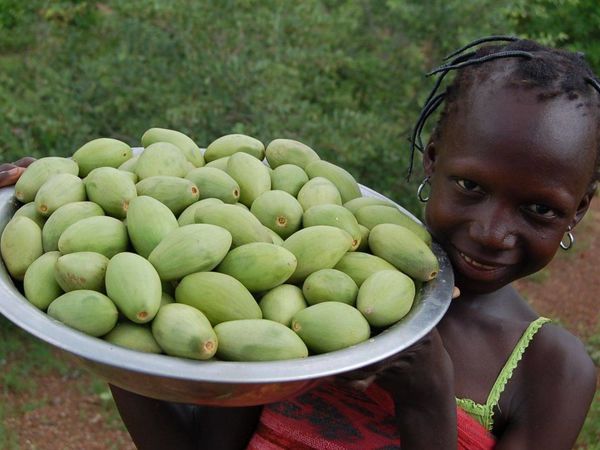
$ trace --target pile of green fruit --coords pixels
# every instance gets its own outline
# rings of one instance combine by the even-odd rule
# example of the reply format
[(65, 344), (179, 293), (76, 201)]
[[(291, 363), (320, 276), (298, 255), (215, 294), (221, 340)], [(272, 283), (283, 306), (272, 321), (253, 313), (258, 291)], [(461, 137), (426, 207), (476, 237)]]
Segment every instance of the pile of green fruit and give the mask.
[(142, 137), (143, 152), (136, 154), (128, 144), (111, 138), (92, 139), (68, 158), (46, 156), (29, 165), (15, 186), (15, 198), (22, 204), (2, 232), (0, 244), (2, 257), (11, 276), (18, 281), (27, 300), (51, 317), (82, 332), (131, 349), (203, 360), (215, 357), (222, 360), (257, 361), (299, 358), (353, 346), (403, 318), (412, 307), (417, 286), (434, 278), (439, 269), (427, 231), (388, 200), (362, 196), (359, 185), (349, 172), (320, 158), (316, 152), (301, 142), (277, 138), (267, 145), (250, 136), (235, 134), (219, 137), (203, 151), (186, 135), (174, 130), (151, 128)]

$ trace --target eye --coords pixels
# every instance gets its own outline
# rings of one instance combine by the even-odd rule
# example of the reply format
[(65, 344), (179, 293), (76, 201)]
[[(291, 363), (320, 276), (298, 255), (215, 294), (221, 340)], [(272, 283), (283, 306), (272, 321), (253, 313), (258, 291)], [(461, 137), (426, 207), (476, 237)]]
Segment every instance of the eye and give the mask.
[(532, 204), (524, 207), (529, 212), (546, 219), (550, 219), (554, 218), (558, 216), (557, 212), (550, 207), (546, 205), (540, 204)]
[(459, 187), (466, 191), (471, 192), (483, 192), (482, 188), (476, 183), (470, 180), (466, 179), (456, 179), (456, 183), (457, 183)]

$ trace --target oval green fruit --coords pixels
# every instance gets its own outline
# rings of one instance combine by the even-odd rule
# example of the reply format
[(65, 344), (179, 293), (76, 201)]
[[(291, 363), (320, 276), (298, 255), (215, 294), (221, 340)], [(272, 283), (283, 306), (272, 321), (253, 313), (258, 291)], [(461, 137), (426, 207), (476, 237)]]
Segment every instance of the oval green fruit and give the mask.
[(270, 167), (274, 169), (284, 164), (292, 164), (298, 166), (303, 169), (311, 162), (320, 159), (317, 153), (307, 145), (298, 141), (290, 139), (275, 139), (268, 144), (265, 150), (265, 155)]
[(133, 155), (131, 147), (127, 144), (119, 140), (111, 138), (98, 138), (88, 142), (75, 151), (71, 158), (79, 165), (79, 176), (83, 178), (89, 174), (94, 168), (107, 166), (117, 168), (126, 161), (130, 159)]
[(350, 250), (353, 251), (359, 247), (362, 237), (358, 222), (353, 214), (341, 205), (328, 204), (314, 205), (304, 212), (302, 219), (302, 226), (305, 228), (317, 225), (327, 225), (340, 228), (347, 232), (352, 238), (352, 244)]
[(136, 174), (135, 173), (135, 167), (139, 158), (139, 155), (135, 155), (130, 158), (118, 167), (118, 169), (124, 171), (128, 172)]
[(370, 327), (368, 322), (358, 310), (352, 306), (339, 302), (323, 302), (308, 307), (295, 314), (292, 320), (291, 327), (305, 343), (311, 352), (318, 354), (339, 350), (362, 342), (370, 338)]
[(392, 264), (381, 258), (366, 252), (355, 251), (347, 253), (341, 258), (334, 268), (347, 274), (352, 278), (359, 288), (368, 277), (374, 273), (383, 270), (397, 270)]
[(42, 232), (40, 228), (34, 221), (23, 215), (11, 218), (5, 227), (0, 238), (0, 252), (8, 271), (12, 277), (18, 280), (23, 280), (25, 274), (29, 266), (38, 258), (43, 254), (42, 237)]
[(308, 306), (301, 289), (297, 286), (289, 284), (283, 284), (271, 289), (263, 295), (259, 302), (259, 306), (262, 312), (263, 318), (281, 323), (286, 326), (290, 326), (292, 318), (297, 312)]
[(66, 204), (60, 207), (49, 216), (42, 229), (42, 237), (44, 252), (58, 250), (58, 242), (60, 237), (66, 228), (78, 221), (85, 218), (104, 215), (103, 209), (97, 204), (91, 201), (83, 201), (79, 202), (74, 202)]
[(129, 244), (129, 240), (126, 228), (123, 222), (115, 218), (108, 216), (94, 216), (79, 220), (66, 228), (60, 236), (58, 243), (59, 251), (64, 254), (85, 251), (100, 253), (109, 258), (120, 252), (126, 251)]
[(154, 176), (165, 176), (184, 177), (188, 170), (187, 160), (182, 151), (176, 146), (167, 142), (155, 142), (146, 147), (143, 152), (139, 155), (135, 168), (135, 172), (140, 180)]
[(277, 322), (264, 319), (248, 319), (224, 322), (216, 325), (214, 329), (219, 343), (216, 355), (219, 359), (230, 361), (273, 361), (308, 357), (308, 349), (300, 337), (289, 328)]
[(224, 157), (208, 162), (205, 167), (210, 167), (218, 169), (224, 171), (226, 171), (229, 158), (229, 156), (225, 157)]
[(106, 334), (113, 329), (117, 322), (118, 316), (118, 310), (112, 301), (105, 295), (96, 291), (86, 290), (76, 290), (64, 294), (54, 300), (49, 306), (47, 311), (48, 315), (70, 327), (92, 336), (99, 337)]
[(403, 318), (411, 310), (415, 295), (415, 284), (411, 278), (399, 271), (395, 270), (385, 270), (375, 273), (365, 280), (358, 293), (356, 307), (364, 316), (371, 326), (380, 328), (389, 326)]
[(59, 257), (54, 267), (54, 276), (56, 281), (64, 292), (68, 292), (81, 289), (92, 290), (105, 293), (105, 278), (106, 270), (109, 260), (107, 257), (99, 253), (84, 251), (66, 254)]
[(251, 213), (258, 218), (261, 223), (268, 228), (278, 234), (281, 238), (285, 239), (295, 232), (299, 230), (302, 224), (302, 218), (304, 211), (300, 203), (290, 194), (284, 191), (278, 190), (271, 190), (263, 193), (255, 199), (250, 208)]
[(64, 293), (60, 286), (56, 281), (54, 277), (55, 263), (61, 254), (55, 251), (45, 253), (36, 259), (28, 268), (24, 275), (23, 284), (24, 293), (27, 300), (39, 309), (45, 311), (50, 303)]
[(211, 162), (221, 158), (227, 157), (239, 152), (247, 153), (260, 161), (264, 160), (265, 152), (265, 148), (263, 143), (258, 139), (242, 134), (229, 134), (220, 137), (211, 142), (207, 147), (204, 154), (205, 159), (207, 162)]
[(43, 157), (32, 162), (17, 181), (15, 185), (15, 197), (20, 201), (24, 203), (28, 203), (33, 201), (40, 187), (52, 176), (61, 173), (68, 173), (74, 175), (79, 175), (79, 168), (77, 164), (74, 160), (68, 158), (52, 156)]
[(86, 193), (89, 200), (99, 205), (108, 215), (121, 219), (125, 218), (130, 203), (137, 195), (135, 183), (127, 172), (111, 167), (101, 167), (92, 170), (84, 180)]
[(297, 198), (305, 211), (316, 205), (329, 204), (342, 205), (341, 196), (336, 186), (330, 181), (322, 177), (315, 177), (306, 182), (298, 193)]
[(142, 135), (141, 142), (143, 147), (147, 147), (156, 142), (168, 142), (178, 147), (182, 152), (188, 161), (195, 167), (200, 167), (204, 166), (205, 162), (201, 149), (196, 144), (189, 136), (179, 131), (170, 129), (154, 127), (149, 129)]
[(439, 264), (437, 258), (431, 249), (414, 233), (407, 228), (400, 225), (392, 224), (379, 224), (372, 229), (369, 235), (369, 246), (373, 254), (386, 260), (399, 270), (413, 278), (420, 281), (428, 281), (436, 277), (439, 270)]
[(288, 193), (294, 197), (296, 197), (301, 188), (309, 179), (305, 171), (299, 166), (292, 164), (283, 164), (273, 169), (271, 173), (271, 186), (273, 190), (282, 190)]
[(55, 210), (64, 205), (73, 202), (85, 201), (87, 198), (84, 183), (78, 176), (68, 173), (62, 173), (51, 176), (39, 189), (34, 200), (39, 213), (45, 216), (51, 215)]
[(187, 225), (191, 224), (196, 223), (195, 216), (197, 209), (207, 206), (219, 204), (223, 204), (224, 202), (217, 198), (206, 198), (193, 203), (187, 207), (184, 211), (182, 211), (177, 219), (179, 226)]
[(343, 206), (349, 210), (354, 214), (361, 208), (365, 206), (376, 205), (381, 205), (391, 207), (396, 207), (391, 201), (384, 199), (373, 197), (363, 196), (365, 197), (358, 197), (343, 203)]
[(30, 202), (23, 205), (16, 210), (13, 217), (18, 217), (16, 216), (22, 215), (29, 218), (35, 222), (40, 228), (43, 228), (48, 217), (43, 215), (38, 212), (35, 202)]
[(358, 292), (358, 287), (351, 277), (343, 272), (335, 269), (322, 269), (309, 275), (305, 280), (302, 286), (302, 290), (304, 297), (309, 305), (329, 301), (337, 301), (351, 305), (355, 304)]
[(191, 170), (184, 176), (193, 182), (199, 188), (199, 199), (217, 198), (221, 200), (225, 203), (237, 203), (240, 196), (240, 187), (236, 181), (225, 172), (213, 167), (202, 167)]
[(155, 198), (164, 204), (177, 216), (187, 207), (199, 199), (199, 189), (188, 179), (171, 176), (164, 176), (160, 175), (147, 178), (140, 181), (135, 185), (139, 196), (145, 195)]
[(260, 242), (255, 242), (236, 247), (229, 252), (215, 270), (229, 275), (241, 282), (250, 292), (258, 292), (265, 291), (284, 283), (296, 269), (297, 262), (295, 255), (283, 247), (268, 243)]
[(348, 252), (352, 243), (352, 239), (349, 234), (340, 228), (322, 225), (319, 225), (299, 230), (284, 241), (284, 247), (295, 255), (297, 260), (297, 265), (296, 269), (289, 279), (290, 284), (303, 282), (306, 277), (317, 270), (334, 267), (346, 252)]
[(359, 223), (371, 229), (376, 225), (383, 223), (390, 223), (404, 226), (413, 232), (430, 247), (432, 240), (431, 236), (424, 226), (420, 224), (394, 206), (372, 205), (367, 205), (357, 210), (355, 215)]
[(105, 279), (106, 293), (117, 306), (120, 312), (133, 322), (138, 323), (145, 323), (151, 321), (158, 311), (161, 303), (162, 287), (159, 275), (151, 263), (146, 259), (138, 254), (127, 252), (122, 252), (112, 257), (108, 263)]
[(368, 237), (370, 233), (370, 229), (366, 227), (363, 225), (359, 224), (359, 230), (361, 237), (359, 246), (354, 250), (358, 251), (367, 252), (369, 251), (368, 242)]
[(163, 351), (169, 355), (200, 360), (208, 360), (217, 352), (218, 340), (214, 330), (204, 314), (195, 308), (184, 304), (173, 303), (165, 305), (161, 308), (152, 322), (152, 334)]
[(231, 247), (232, 238), (230, 233), (224, 228), (209, 224), (191, 224), (175, 229), (167, 234), (149, 255), (148, 259), (156, 269), (161, 279), (166, 281), (178, 279), (195, 272), (212, 270), (221, 262)]
[(110, 332), (102, 338), (111, 344), (123, 347), (142, 352), (160, 354), (162, 350), (156, 341), (149, 326), (145, 324), (139, 324), (128, 322), (119, 322)]
[(333, 183), (337, 188), (340, 193), (343, 204), (353, 199), (361, 197), (362, 195), (359, 185), (353, 176), (346, 170), (341, 167), (329, 162), (322, 160), (316, 160), (309, 163), (305, 169), (307, 174), (311, 179), (317, 177), (324, 177)]
[(147, 258), (154, 249), (162, 240), (166, 236), (172, 231), (179, 228), (179, 224), (173, 212), (165, 205), (159, 201), (149, 196), (139, 196), (131, 200), (127, 213), (127, 229), (130, 240), (136, 252), (142, 256)]
[(271, 189), (271, 179), (268, 167), (257, 159), (244, 152), (239, 152), (230, 156), (227, 164), (227, 168), (226, 172), (238, 183), (240, 190), (239, 202), (250, 208), (253, 201), (261, 194)]
[(183, 278), (176, 288), (175, 295), (176, 302), (192, 306), (203, 312), (213, 326), (219, 323), (231, 320), (246, 319), (257, 319), (262, 318), (262, 313), (260, 308), (251, 293), (237, 280), (229, 275), (217, 272), (195, 272)]

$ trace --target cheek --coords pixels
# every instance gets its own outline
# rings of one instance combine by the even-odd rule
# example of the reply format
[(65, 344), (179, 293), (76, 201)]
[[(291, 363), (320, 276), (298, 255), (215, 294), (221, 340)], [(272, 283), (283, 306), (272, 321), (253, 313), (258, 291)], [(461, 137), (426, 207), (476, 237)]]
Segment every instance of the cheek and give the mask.
[(455, 227), (461, 223), (462, 212), (450, 201), (442, 195), (435, 195), (432, 193), (425, 209), (425, 221), (427, 226), (435, 239), (439, 242), (443, 242)]

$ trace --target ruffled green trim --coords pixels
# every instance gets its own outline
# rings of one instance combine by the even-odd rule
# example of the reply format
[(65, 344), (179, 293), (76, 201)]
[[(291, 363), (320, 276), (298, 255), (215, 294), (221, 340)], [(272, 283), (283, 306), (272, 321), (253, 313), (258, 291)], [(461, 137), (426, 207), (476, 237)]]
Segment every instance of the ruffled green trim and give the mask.
[(492, 431), (494, 410), (498, 405), (499, 399), (514, 371), (521, 359), (530, 342), (542, 325), (552, 320), (544, 317), (539, 317), (529, 325), (513, 350), (491, 389), (485, 404), (477, 403), (470, 399), (456, 398), (457, 405), (468, 413), (485, 427), (488, 431)]

